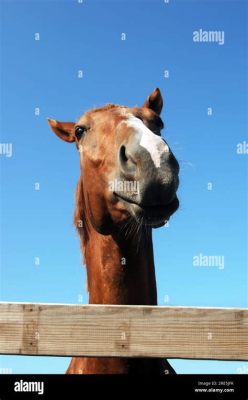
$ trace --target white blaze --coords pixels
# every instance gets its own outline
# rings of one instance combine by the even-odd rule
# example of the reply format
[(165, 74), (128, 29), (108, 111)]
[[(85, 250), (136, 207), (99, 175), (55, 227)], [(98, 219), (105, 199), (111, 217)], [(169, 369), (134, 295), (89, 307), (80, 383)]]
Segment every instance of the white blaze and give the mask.
[(167, 144), (163, 141), (161, 137), (155, 134), (148, 128), (145, 125), (140, 119), (130, 115), (127, 121), (125, 121), (128, 127), (133, 128), (140, 136), (140, 145), (148, 151), (151, 157), (156, 168), (160, 168), (162, 155), (169, 152), (169, 148)]

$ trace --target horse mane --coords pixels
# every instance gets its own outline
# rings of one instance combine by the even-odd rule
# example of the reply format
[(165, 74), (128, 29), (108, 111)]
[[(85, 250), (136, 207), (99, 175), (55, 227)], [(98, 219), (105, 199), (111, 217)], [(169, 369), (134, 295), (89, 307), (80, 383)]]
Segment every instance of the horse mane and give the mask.
[(103, 111), (110, 111), (114, 110), (113, 111), (120, 108), (129, 108), (126, 106), (115, 104), (109, 103), (99, 108), (94, 108), (90, 110), (87, 112), (86, 113), (86, 114), (91, 113), (95, 113)]
[(85, 246), (89, 238), (88, 231), (87, 226), (88, 228), (88, 223), (85, 210), (85, 201), (83, 188), (83, 184), (81, 175), (77, 184), (75, 195), (75, 203), (74, 220), (74, 224), (76, 228), (80, 238), (80, 244), (83, 256), (83, 262), (85, 265)]

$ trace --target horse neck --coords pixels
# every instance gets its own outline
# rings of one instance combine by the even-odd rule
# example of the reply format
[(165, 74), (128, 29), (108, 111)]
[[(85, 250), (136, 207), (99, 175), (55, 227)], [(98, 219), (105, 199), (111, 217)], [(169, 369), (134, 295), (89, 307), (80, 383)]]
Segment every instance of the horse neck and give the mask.
[(127, 240), (116, 238), (114, 234), (110, 235), (102, 235), (97, 232), (91, 227), (88, 233), (88, 239), (85, 245), (84, 253), (87, 271), (88, 286), (89, 294), (89, 303), (94, 304), (116, 304), (157, 305), (157, 295), (154, 265), (152, 239), (152, 233), (151, 229), (145, 232), (141, 233), (140, 242), (137, 249), (137, 240), (131, 238)]

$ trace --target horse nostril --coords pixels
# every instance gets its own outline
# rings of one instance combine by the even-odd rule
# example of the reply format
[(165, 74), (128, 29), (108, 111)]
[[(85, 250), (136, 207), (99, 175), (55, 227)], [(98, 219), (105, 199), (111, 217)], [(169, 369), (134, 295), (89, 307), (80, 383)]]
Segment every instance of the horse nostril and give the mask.
[(125, 146), (121, 146), (120, 151), (120, 158), (121, 162), (125, 163), (129, 160), (128, 159), (126, 155), (126, 150)]
[(136, 170), (136, 162), (132, 154), (132, 150), (131, 146), (127, 147), (126, 145), (122, 145), (120, 146), (119, 155), (119, 159), (120, 169), (122, 173), (126, 178), (129, 177), (129, 178), (135, 174)]

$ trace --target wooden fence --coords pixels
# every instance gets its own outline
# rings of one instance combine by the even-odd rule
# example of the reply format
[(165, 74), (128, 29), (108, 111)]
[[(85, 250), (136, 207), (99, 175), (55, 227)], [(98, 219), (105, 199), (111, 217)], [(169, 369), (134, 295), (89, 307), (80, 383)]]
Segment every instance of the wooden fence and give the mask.
[(248, 360), (248, 310), (239, 308), (208, 308), (186, 307), (134, 306), (104, 305), (68, 305), (46, 304), (7, 303), (1, 302), (0, 307), (0, 354), (34, 355), (81, 356), (141, 357), (156, 357), (202, 359), (231, 360)]

